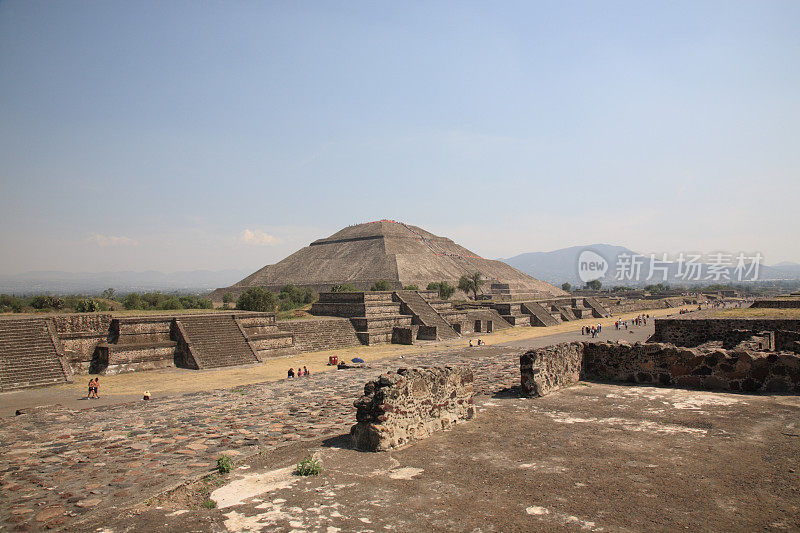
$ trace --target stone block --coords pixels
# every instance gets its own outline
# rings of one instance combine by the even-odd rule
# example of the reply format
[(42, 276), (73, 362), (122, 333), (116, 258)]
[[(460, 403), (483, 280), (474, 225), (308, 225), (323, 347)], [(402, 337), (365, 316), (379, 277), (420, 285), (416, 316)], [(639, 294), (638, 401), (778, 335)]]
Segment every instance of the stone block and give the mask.
[(437, 431), (448, 429), (459, 422), (473, 418), (475, 414), (473, 399), (474, 392), (472, 371), (467, 365), (410, 369), (400, 369), (395, 373), (382, 374), (378, 380), (368, 382), (365, 386), (364, 395), (355, 402), (357, 423), (351, 429), (351, 437), (356, 448), (366, 451), (384, 451), (404, 446), (414, 441), (426, 438)]

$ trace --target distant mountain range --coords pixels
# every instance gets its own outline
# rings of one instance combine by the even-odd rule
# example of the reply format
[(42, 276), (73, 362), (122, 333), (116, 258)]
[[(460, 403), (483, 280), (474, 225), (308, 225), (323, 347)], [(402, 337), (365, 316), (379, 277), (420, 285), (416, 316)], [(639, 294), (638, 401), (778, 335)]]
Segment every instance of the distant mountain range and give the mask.
[[(604, 286), (622, 285), (639, 286), (662, 282), (673, 284), (690, 284), (699, 282), (686, 280), (678, 275), (678, 263), (663, 265), (658, 262), (654, 264), (654, 276), (648, 280), (651, 264), (649, 255), (642, 255), (625, 247), (606, 244), (593, 244), (591, 245), (570, 247), (548, 252), (540, 252), (526, 253), (502, 260), (514, 267), (538, 279), (552, 283), (558, 286), (565, 282), (578, 286), (584, 285), (578, 274), (578, 261), (583, 251), (590, 250), (605, 259), (608, 267), (605, 275), (599, 278)], [(783, 262), (771, 266), (760, 264), (758, 277), (759, 281), (779, 280), (800, 280), (800, 263)], [(638, 281), (629, 279), (615, 279), (621, 265), (633, 255), (639, 255), (641, 276)], [(713, 271), (708, 263), (702, 263), (698, 268), (702, 284), (721, 283), (729, 283), (724, 279), (717, 281), (706, 279)], [(667, 280), (663, 281), (663, 273), (655, 267), (666, 266), (667, 272)]]
[[(33, 271), (15, 275), (0, 275), (0, 292), (20, 295), (41, 293), (58, 294), (84, 293), (96, 294), (108, 288), (113, 288), (120, 293), (151, 291), (201, 292), (232, 285), (253, 272), (249, 270), (226, 269), (217, 271), (205, 270), (182, 271), (167, 273), (156, 271), (111, 271), (98, 273), (50, 271)], [(578, 258), (584, 250), (590, 250), (602, 257), (608, 263), (608, 271), (600, 280), (605, 287), (616, 285), (638, 286), (657, 283), (662, 279), (620, 280), (615, 279), (619, 258), (637, 254), (626, 247), (606, 244), (595, 244), (584, 246), (576, 246), (548, 252), (526, 253), (502, 260), (512, 266), (536, 278), (559, 286), (566, 281), (576, 287), (584, 285), (578, 275)], [(769, 266), (760, 265), (759, 280), (800, 280), (800, 263), (783, 262)], [(677, 276), (677, 265), (673, 264), (668, 267), (667, 283), (675, 285), (688, 283)], [(650, 268), (650, 256), (643, 256), (641, 260), (641, 277), (646, 279)], [(708, 265), (703, 265), (700, 270), (704, 279), (708, 274)], [(711, 284), (713, 280), (702, 279), (701, 284)]]
[(205, 291), (230, 285), (248, 275), (250, 271), (230, 269), (218, 271), (204, 270), (183, 271), (167, 273), (156, 271), (146, 271), (140, 272), (126, 271), (90, 273), (82, 272), (78, 273), (55, 271), (33, 271), (11, 276), (0, 276), (0, 293), (26, 294), (37, 293), (65, 294), (78, 293), (98, 293), (108, 288), (113, 288), (118, 292), (166, 291), (192, 292)]

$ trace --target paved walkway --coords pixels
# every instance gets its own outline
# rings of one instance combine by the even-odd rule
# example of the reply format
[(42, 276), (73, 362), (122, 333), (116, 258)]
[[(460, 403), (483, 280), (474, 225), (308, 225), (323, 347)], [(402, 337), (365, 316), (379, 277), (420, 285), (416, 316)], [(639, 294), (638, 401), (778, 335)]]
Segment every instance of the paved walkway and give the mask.
[[(0, 529), (80, 528), (82, 523), (93, 523), (101, 513), (118, 510), (158, 494), (176, 484), (209, 471), (222, 453), (237, 456), (274, 448), (293, 441), (347, 433), (354, 422), (353, 402), (362, 392), (364, 383), (381, 373), (402, 366), (470, 363), (476, 372), (476, 394), (492, 394), (519, 383), (518, 353), (526, 343), (540, 345), (583, 337), (574, 333), (500, 345), (471, 348), (450, 348), (430, 347), (431, 352), (400, 356), (370, 363), (373, 368), (325, 372), (304, 378), (239, 386), (233, 388), (188, 394), (146, 402), (137, 401), (77, 410), (61, 407), (32, 410), (25, 415), (4, 419), (0, 434), (3, 447), (0, 456)], [(629, 337), (628, 332), (610, 333), (606, 330), (603, 337)], [(634, 336), (645, 338), (648, 332), (643, 328)]]

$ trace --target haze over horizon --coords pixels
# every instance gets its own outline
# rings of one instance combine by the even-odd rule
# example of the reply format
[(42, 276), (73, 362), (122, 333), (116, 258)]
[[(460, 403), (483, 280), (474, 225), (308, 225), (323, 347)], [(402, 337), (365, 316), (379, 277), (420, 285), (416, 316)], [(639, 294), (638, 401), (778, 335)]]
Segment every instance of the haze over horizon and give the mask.
[(0, 276), (42, 269), (80, 272), (256, 269), (351, 224), (386, 218), (400, 220), (449, 238), (484, 257), (495, 258), (601, 242), (622, 245), (641, 252), (762, 253), (765, 263), (799, 262), (800, 194), (800, 2), (544, 3), (540, 4), (413, 3), (402, 5), (293, 3), (0, 2)]

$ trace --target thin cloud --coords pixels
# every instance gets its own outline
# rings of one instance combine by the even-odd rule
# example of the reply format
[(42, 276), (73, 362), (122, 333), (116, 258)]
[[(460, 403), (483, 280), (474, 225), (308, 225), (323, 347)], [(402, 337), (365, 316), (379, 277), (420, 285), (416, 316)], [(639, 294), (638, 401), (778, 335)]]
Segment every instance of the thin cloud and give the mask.
[(92, 234), (87, 240), (87, 242), (103, 247), (130, 246), (139, 246), (139, 242), (128, 237), (120, 236), (108, 236), (97, 234)]
[(240, 235), (238, 240), (240, 244), (259, 246), (273, 246), (281, 243), (280, 239), (276, 237), (259, 230), (255, 230), (245, 229)]

